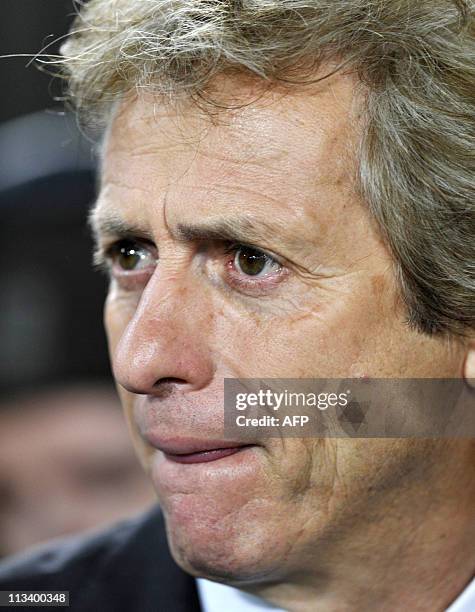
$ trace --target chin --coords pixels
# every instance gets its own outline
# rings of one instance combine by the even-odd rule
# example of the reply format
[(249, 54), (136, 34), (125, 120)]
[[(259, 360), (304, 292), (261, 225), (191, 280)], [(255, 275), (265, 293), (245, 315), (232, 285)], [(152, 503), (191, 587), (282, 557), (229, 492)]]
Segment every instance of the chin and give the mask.
[(164, 512), (170, 549), (173, 557), (179, 566), (191, 575), (236, 585), (262, 581), (275, 577), (277, 571), (282, 572), (282, 559), (285, 558), (286, 546), (275, 539), (276, 529), (270, 529), (269, 521), (263, 516), (260, 521), (257, 516), (251, 521), (241, 516), (246, 509), (242, 508), (236, 512), (220, 518), (205, 516), (200, 511), (193, 515), (176, 512)]

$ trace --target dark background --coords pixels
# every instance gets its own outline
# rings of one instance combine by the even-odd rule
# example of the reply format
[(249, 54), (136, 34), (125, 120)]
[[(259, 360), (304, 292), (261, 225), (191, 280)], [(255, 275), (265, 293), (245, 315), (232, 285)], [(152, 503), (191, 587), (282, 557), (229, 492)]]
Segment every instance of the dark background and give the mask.
[[(111, 380), (102, 315), (107, 280), (92, 268), (92, 242), (86, 219), (96, 193), (96, 163), (90, 142), (84, 138), (73, 115), (65, 113), (61, 102), (62, 82), (39, 70), (29, 57), (0, 57), (0, 552), (0, 556), (16, 553), (42, 541), (120, 520), (146, 507), (155, 499), (134, 455)], [(46, 53), (56, 54), (74, 16), (73, 0), (0, 0), (0, 56), (19, 54), (35, 55), (47, 46)]]
[[(107, 280), (92, 269), (92, 243), (87, 225), (88, 210), (95, 197), (95, 163), (90, 142), (83, 138), (73, 115), (65, 115), (61, 99), (65, 88), (61, 80), (40, 69), (31, 57), (4, 57), (13, 55), (58, 54), (61, 42), (71, 25), (76, 9), (74, 0), (2, 0), (0, 6), (0, 287), (0, 397), (51, 385), (111, 378), (102, 323), (102, 310)], [(13, 186), (11, 180), (20, 177)]]
[[(60, 44), (53, 42), (66, 33), (74, 15), (74, 8), (72, 0), (2, 0), (0, 7), (0, 55), (17, 54), (36, 54), (47, 45), (54, 43), (45, 52), (57, 54)], [(26, 67), (30, 58), (21, 57), (17, 58), (1, 58), (0, 63), (0, 81), (1, 85), (0, 108), (0, 122), (44, 108), (59, 106), (51, 97), (61, 94), (59, 83), (52, 84), (51, 76), (42, 73), (33, 65)]]

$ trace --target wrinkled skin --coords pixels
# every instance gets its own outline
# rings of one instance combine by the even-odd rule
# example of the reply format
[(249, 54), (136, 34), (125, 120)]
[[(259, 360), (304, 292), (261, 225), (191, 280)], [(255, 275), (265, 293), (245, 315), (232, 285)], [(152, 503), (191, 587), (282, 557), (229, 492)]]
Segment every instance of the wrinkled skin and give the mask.
[[(424, 336), (409, 327), (397, 290), (391, 257), (356, 192), (354, 181), (360, 105), (352, 76), (340, 75), (288, 94), (274, 89), (258, 95), (252, 82), (224, 79), (216, 86), (223, 96), (250, 103), (211, 120), (190, 101), (173, 108), (145, 94), (122, 103), (117, 110), (104, 146), (101, 192), (94, 215), (100, 252), (125, 235), (137, 240), (143, 256), (137, 269), (124, 272), (116, 258), (105, 255), (112, 277), (105, 313), (113, 370), (137, 451), (156, 489), (165, 514), (172, 553), (184, 570), (253, 591), (292, 610), (324, 610), (437, 609), (435, 602), (449, 603), (465, 585), (475, 562), (473, 554), (475, 493), (469, 471), (475, 459), (471, 442), (398, 439), (256, 439), (253, 447), (218, 461), (188, 465), (172, 462), (150, 443), (150, 432), (168, 440), (184, 437), (223, 439), (223, 377), (461, 377), (467, 362), (467, 344)], [(203, 226), (223, 219), (229, 224), (246, 217), (246, 240), (277, 259), (260, 278), (245, 276), (219, 236), (178, 231), (185, 226)]]

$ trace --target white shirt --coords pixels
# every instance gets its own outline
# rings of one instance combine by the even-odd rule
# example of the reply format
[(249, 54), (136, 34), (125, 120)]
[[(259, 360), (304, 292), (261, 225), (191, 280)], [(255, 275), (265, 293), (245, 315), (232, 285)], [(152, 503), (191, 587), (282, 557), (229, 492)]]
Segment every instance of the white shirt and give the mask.
[(464, 590), (451, 605), (447, 608), (446, 612), (475, 612), (475, 577)]
[(275, 607), (262, 599), (246, 593), (233, 587), (198, 578), (196, 579), (201, 606), (204, 612), (285, 612), (282, 609)]
[[(254, 596), (248, 594), (238, 589), (203, 579), (197, 579), (197, 584), (201, 605), (204, 612), (285, 612), (281, 609), (277, 608), (263, 600)], [(475, 612), (475, 578), (447, 609), (446, 612)]]

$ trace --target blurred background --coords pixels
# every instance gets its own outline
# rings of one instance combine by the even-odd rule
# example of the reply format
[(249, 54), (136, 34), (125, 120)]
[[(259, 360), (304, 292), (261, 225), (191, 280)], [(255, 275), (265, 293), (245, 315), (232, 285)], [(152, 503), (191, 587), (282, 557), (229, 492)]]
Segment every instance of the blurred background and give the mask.
[(100, 526), (131, 515), (154, 502), (152, 491), (135, 458), (112, 383), (102, 322), (102, 307), (106, 290), (106, 279), (92, 269), (92, 246), (87, 225), (87, 211), (95, 196), (95, 160), (91, 144), (80, 134), (73, 116), (63, 110), (60, 100), (63, 85), (25, 57), (4, 57), (14, 54), (58, 53), (60, 38), (67, 32), (74, 14), (73, 0), (2, 0), (0, 27), (0, 73), (2, 92), (0, 99), (0, 495), (0, 556), (17, 552), (47, 539)]

